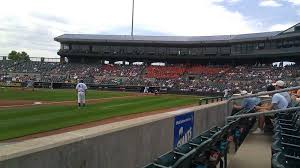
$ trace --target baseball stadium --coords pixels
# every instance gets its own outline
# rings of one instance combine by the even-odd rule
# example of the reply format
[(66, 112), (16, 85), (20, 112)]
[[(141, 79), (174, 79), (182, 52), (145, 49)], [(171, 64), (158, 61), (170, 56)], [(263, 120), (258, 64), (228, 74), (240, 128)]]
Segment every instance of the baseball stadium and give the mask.
[[(299, 82), (300, 76), (300, 23), (280, 31), (233, 35), (203, 36), (161, 36), (119, 35), (63, 34), (53, 39), (61, 45), (57, 52), (60, 58), (32, 58), (28, 60), (14, 61), (5, 56), (0, 56), (0, 168), (139, 168), (210, 168), (214, 167), (245, 168), (252, 167), (293, 168), (300, 167), (300, 90)], [(79, 83), (87, 86), (82, 89)], [(79, 98), (80, 91), (84, 97)]]

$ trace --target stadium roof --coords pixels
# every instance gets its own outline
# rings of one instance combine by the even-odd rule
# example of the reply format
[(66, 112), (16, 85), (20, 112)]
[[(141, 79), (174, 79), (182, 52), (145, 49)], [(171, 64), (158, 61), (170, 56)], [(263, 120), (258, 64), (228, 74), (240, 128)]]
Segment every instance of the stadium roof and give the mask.
[(81, 34), (64, 34), (53, 39), (59, 42), (116, 42), (123, 43), (121, 42), (133, 43), (137, 42), (154, 43), (167, 43), (165, 42), (172, 43), (207, 43), (228, 42), (226, 41), (235, 42), (242, 41), (263, 40), (268, 38), (272, 39), (289, 37), (296, 36), (300, 36), (300, 22), (286, 30), (282, 31), (265, 32), (259, 33), (244, 34), (234, 35), (228, 35), (206, 36), (148, 36), (136, 35), (132, 36), (128, 35), (103, 35)]
[(281, 32), (276, 31), (274, 32), (255, 33), (251, 34), (231, 35), (206, 36), (144, 36), (136, 35), (132, 36), (128, 35), (103, 35), (81, 34), (66, 34), (56, 37), (55, 40), (59, 42), (70, 42), (74, 41), (79, 42), (130, 42), (136, 41), (153, 42), (208, 42), (212, 42), (234, 40), (257, 39), (255, 38), (266, 38), (271, 37), (276, 35)]

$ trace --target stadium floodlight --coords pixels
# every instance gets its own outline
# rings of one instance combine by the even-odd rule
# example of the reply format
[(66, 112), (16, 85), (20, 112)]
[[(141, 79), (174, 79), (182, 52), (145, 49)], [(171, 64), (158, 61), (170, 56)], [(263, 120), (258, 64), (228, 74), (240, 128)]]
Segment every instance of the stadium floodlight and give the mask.
[(132, 2), (132, 20), (131, 31), (131, 35), (133, 38), (133, 33), (134, 19), (134, 0)]

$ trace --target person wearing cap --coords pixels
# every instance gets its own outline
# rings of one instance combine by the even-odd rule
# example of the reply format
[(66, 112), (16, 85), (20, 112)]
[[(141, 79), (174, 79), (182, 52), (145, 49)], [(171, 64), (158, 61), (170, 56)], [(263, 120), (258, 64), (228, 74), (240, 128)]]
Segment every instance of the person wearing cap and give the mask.
[[(285, 87), (285, 82), (281, 80), (278, 80), (274, 85), (276, 90), (284, 89)], [(285, 97), (288, 102), (289, 106), (291, 104), (292, 100), (290, 94), (287, 92), (280, 92), (282, 93), (278, 93), (280, 94), (284, 97)]]
[[(272, 94), (272, 99), (270, 104), (266, 104), (263, 106), (256, 106), (255, 108), (258, 112), (262, 112), (279, 109), (286, 109), (288, 106), (288, 102), (286, 98), (280, 93), (274, 93), (276, 94)], [(257, 134), (263, 134), (264, 132), (263, 130), (265, 122), (265, 117), (264, 115), (260, 115), (259, 117), (258, 124), (259, 127), (252, 133)], [(276, 86), (270, 85), (268, 86), (267, 87), (267, 91), (274, 91)]]
[(83, 80), (80, 80), (78, 84), (77, 83), (76, 88), (78, 99), (78, 107), (82, 107), (81, 106), (85, 107), (85, 102), (86, 104), (85, 99), (85, 92), (86, 94), (87, 87), (83, 82)]
[(224, 92), (224, 96), (223, 96), (226, 100), (229, 96), (229, 89), (225, 89)]
[[(237, 105), (235, 104), (233, 105), (234, 109), (239, 110), (243, 109), (250, 110), (254, 109), (255, 107), (256, 106), (260, 104), (261, 103), (261, 99), (257, 97), (247, 97), (249, 98), (244, 98), (241, 104), (242, 105)], [(242, 96), (246, 95), (251, 94), (246, 91), (247, 90), (242, 90), (240, 93), (241, 97)]]

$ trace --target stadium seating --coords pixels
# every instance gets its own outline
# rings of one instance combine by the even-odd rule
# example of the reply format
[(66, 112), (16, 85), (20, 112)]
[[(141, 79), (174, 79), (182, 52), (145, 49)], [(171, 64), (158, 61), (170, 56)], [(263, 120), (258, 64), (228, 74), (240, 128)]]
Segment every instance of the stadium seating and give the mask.
[[(214, 167), (219, 164), (220, 167), (224, 167), (227, 162), (226, 158), (228, 148), (228, 144), (235, 138), (234, 142), (242, 142), (244, 137), (247, 135), (250, 129), (253, 125), (255, 121), (248, 120), (247, 118), (243, 123), (243, 119), (237, 119), (231, 121), (227, 124), (222, 127), (215, 126), (206, 131), (205, 131), (198, 136), (192, 139), (187, 143), (182, 145), (167, 153), (161, 156), (152, 163), (144, 167), (145, 168), (193, 168), (210, 167)], [(248, 113), (250, 110), (242, 110), (234, 115)], [(239, 147), (240, 143), (235, 146)]]
[(276, 118), (274, 120), (274, 133), (272, 141), (272, 167), (275, 168), (293, 168), (300, 167), (300, 111), (290, 111), (292, 112), (284, 113), (280, 113), (276, 114)]
[(218, 74), (226, 71), (228, 69), (225, 67), (215, 67), (207, 66), (197, 65), (195, 66), (196, 65), (192, 66), (186, 69), (186, 72), (189, 74), (196, 74), (213, 75)]
[[(211, 66), (180, 64), (161, 66), (129, 65), (119, 65), (111, 64), (111, 65), (95, 63), (65, 63), (65, 64), (46, 62), (32, 61), (23, 61), (19, 62), (8, 60), (0, 60), (0, 80), (4, 80), (3, 76), (7, 77), (7, 73), (18, 73), (29, 74), (28, 76), (32, 76), (31, 74), (40, 74), (42, 82), (73, 83), (77, 81), (77, 79), (83, 79), (87, 83), (93, 84), (114, 85), (125, 85), (162, 87), (171, 89), (177, 91), (195, 92), (219, 95), (222, 95), (224, 90), (228, 89), (230, 93), (236, 92), (238, 90), (244, 90), (256, 92), (263, 90), (265, 86), (280, 79), (286, 81), (287, 86), (296, 86), (295, 78), (300, 76), (298, 72), (300, 67), (296, 66), (284, 67), (260, 66), (240, 66), (232, 67), (228, 65)], [(18, 81), (26, 80), (18, 76)], [(5, 78), (5, 80), (13, 79), (11, 75), (10, 78)]]
[(185, 71), (185, 66), (177, 65), (175, 66), (148, 66), (146, 69), (147, 73), (145, 77), (148, 78), (166, 79), (172, 79), (179, 78)]

